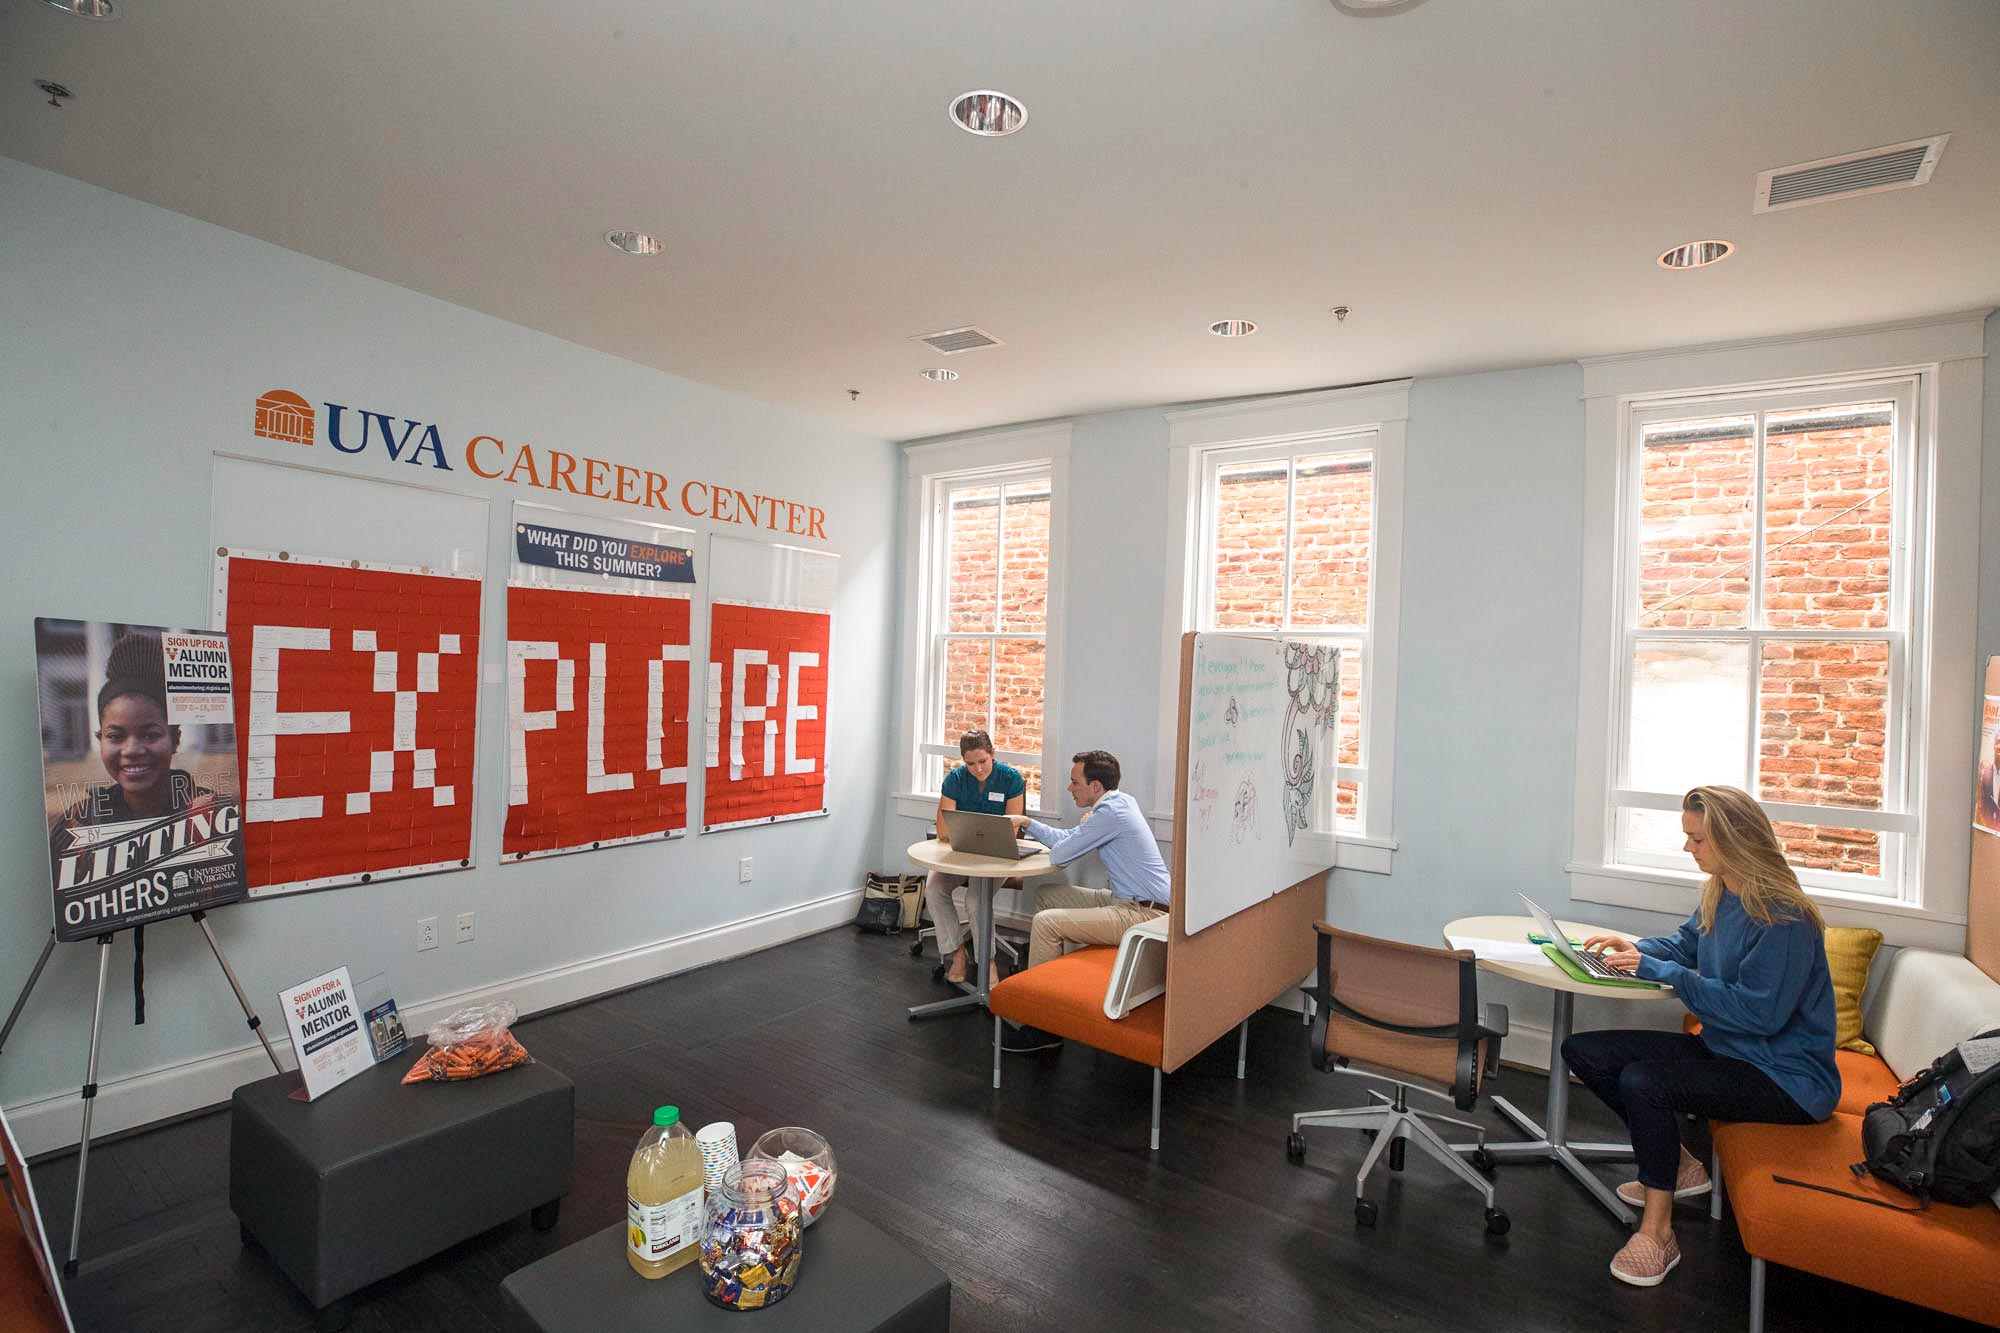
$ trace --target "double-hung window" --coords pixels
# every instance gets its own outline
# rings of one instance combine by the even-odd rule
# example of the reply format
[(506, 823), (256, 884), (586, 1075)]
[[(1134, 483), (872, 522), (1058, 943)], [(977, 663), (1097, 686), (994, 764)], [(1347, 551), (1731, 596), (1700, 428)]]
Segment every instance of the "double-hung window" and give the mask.
[(1337, 839), (1336, 863), (1364, 869), (1388, 870), (1393, 749), (1396, 575), (1400, 549), (1400, 474), (1407, 387), (1393, 384), (1170, 413), (1174, 441), (1188, 444), (1173, 466), (1186, 477), (1187, 557), (1178, 571), (1181, 614), (1169, 629), (1298, 639), (1340, 649), (1337, 771), (1315, 790), (1314, 828)]
[[(942, 778), (960, 759), (959, 738), (970, 730), (989, 733), (998, 759), (1022, 770), (1030, 809), (1048, 806), (1044, 773), (1049, 767), (1051, 685), (1060, 651), (1049, 631), (1059, 624), (1060, 589), (1051, 586), (1050, 572), (1061, 544), (1062, 493), (1067, 457), (1018, 455), (1067, 444), (1067, 430), (1016, 432), (987, 440), (911, 449), (912, 564), (906, 617), (908, 792), (934, 802)], [(966, 466), (947, 465), (997, 455), (996, 461)]]
[(1680, 801), (1696, 785), (1738, 786), (1760, 801), (1799, 880), (1834, 918), (1873, 917), (1897, 942), (1948, 945), (1963, 918), (1972, 717), (1971, 639), (1978, 523), (1974, 480), (1978, 459), (1980, 321), (1969, 317), (1927, 325), (1584, 363), (1587, 443), (1584, 595), (1572, 897), (1676, 913), (1689, 910), (1702, 879), (1682, 849)]
[(1634, 511), (1623, 562), (1620, 783), (1613, 793), (1616, 864), (1684, 869), (1679, 803), (1686, 789), (1707, 783), (1743, 788), (1763, 803), (1790, 862), (1806, 886), (1891, 899), (1899, 896), (1908, 837), (1918, 829), (1910, 783), (1911, 680), (1922, 678), (1923, 645), (1909, 630), (1921, 599), (1913, 577), (1924, 519), (1913, 487), (1915, 378), (1903, 376), (1737, 398), (1634, 404), (1627, 436), (1628, 487)]

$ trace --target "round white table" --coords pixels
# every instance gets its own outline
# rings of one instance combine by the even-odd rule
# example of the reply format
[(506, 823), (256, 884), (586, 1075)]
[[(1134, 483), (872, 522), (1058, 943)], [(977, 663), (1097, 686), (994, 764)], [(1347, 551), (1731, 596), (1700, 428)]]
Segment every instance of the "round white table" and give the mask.
[[(1552, 992), (1548, 1086), (1544, 1120), (1541, 1125), (1500, 1096), (1491, 1097), (1494, 1106), (1529, 1137), (1527, 1141), (1487, 1144), (1487, 1151), (1497, 1160), (1552, 1160), (1565, 1168), (1612, 1214), (1630, 1226), (1638, 1216), (1583, 1163), (1590, 1161), (1633, 1160), (1630, 1143), (1574, 1143), (1568, 1137), (1569, 1072), (1560, 1047), (1572, 1031), (1574, 999), (1578, 995), (1644, 1001), (1672, 1000), (1675, 994), (1668, 988), (1613, 987), (1577, 981), (1556, 966), (1479, 959), (1480, 969)], [(1445, 936), (1525, 943), (1529, 932), (1539, 929), (1531, 917), (1510, 915), (1469, 917), (1453, 921), (1444, 928)], [(1558, 925), (1573, 939), (1582, 940), (1598, 934), (1617, 933), (1602, 927), (1558, 919)]]
[(994, 953), (993, 898), (1000, 884), (1009, 878), (1042, 875), (1052, 871), (1052, 863), (1046, 850), (1014, 860), (960, 852), (940, 840), (924, 839), (910, 845), (907, 854), (914, 863), (927, 870), (967, 876), (974, 917), (973, 932), (980, 945), (975, 983), (960, 983), (968, 992), (955, 998), (909, 1007), (908, 1014), (912, 1020), (985, 1005), (990, 987), (990, 969)]

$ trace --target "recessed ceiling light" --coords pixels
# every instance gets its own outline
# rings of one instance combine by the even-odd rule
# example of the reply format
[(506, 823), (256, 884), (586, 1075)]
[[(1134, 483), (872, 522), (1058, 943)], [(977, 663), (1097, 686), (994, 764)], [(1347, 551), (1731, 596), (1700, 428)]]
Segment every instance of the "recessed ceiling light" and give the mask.
[(660, 254), (664, 248), (663, 243), (655, 237), (638, 231), (616, 230), (606, 233), (606, 242), (623, 252), (634, 256), (647, 257)]
[(926, 368), (919, 372), (922, 377), (928, 380), (941, 383), (954, 381), (959, 378), (958, 372), (947, 368)]
[(1228, 338), (1249, 336), (1257, 331), (1258, 325), (1252, 321), (1237, 319), (1217, 321), (1209, 326), (1209, 331), (1218, 336)]
[(71, 15), (86, 19), (108, 21), (118, 17), (118, 13), (111, 0), (44, 0), (51, 6)]
[(1687, 243), (1664, 251), (1656, 259), (1660, 266), (1671, 269), (1685, 269), (1702, 267), (1717, 262), (1731, 254), (1735, 250), (1732, 242), (1711, 239)]
[(1011, 96), (991, 90), (978, 90), (962, 94), (951, 102), (948, 113), (953, 121), (968, 132), (984, 137), (998, 137), (1013, 133), (1026, 125), (1027, 113), (1023, 104)]

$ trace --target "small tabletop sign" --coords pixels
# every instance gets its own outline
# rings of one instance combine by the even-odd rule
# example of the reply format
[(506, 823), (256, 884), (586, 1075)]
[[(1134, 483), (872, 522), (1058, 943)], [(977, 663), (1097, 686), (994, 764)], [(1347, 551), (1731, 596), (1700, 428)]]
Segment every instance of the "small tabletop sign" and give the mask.
[(311, 1101), (371, 1066), (373, 1061), (363, 1039), (362, 1023), (347, 969), (343, 967), (280, 992), (280, 1002), (304, 1084), (304, 1100)]
[(379, 1063), (402, 1053), (409, 1048), (409, 1040), (394, 999), (388, 999), (368, 1010), (366, 1016), (370, 1044), (374, 1062)]

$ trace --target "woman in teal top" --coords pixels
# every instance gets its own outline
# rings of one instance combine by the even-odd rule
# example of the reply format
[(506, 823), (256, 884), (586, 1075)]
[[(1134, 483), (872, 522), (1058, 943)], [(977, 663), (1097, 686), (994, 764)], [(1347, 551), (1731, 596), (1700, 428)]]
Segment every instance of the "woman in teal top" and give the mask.
[(1835, 1006), (1819, 914), (1784, 857), (1768, 818), (1752, 797), (1734, 788), (1703, 786), (1689, 791), (1682, 802), (1686, 851), (1708, 876), (1698, 910), (1672, 935), (1633, 940), (1604, 934), (1585, 941), (1615, 967), (1670, 986), (1701, 1024), (1701, 1032), (1605, 1031), (1575, 1034), (1563, 1044), (1563, 1055), (1576, 1075), (1628, 1124), (1639, 1178), (1618, 1188), (1619, 1198), (1644, 1209), (1640, 1228), (1611, 1261), (1612, 1276), (1632, 1285), (1656, 1286), (1680, 1260), (1671, 1225), (1672, 1201), (1709, 1192), (1709, 1175), (1679, 1141), (1679, 1117), (1690, 1115), (1741, 1122), (1804, 1124), (1826, 1120), (1839, 1100), (1840, 1079), (1835, 1061)]
[[(938, 841), (950, 845), (943, 814), (950, 809), (998, 815), (1023, 813), (1025, 806), (1025, 779), (1018, 769), (996, 761), (993, 742), (985, 730), (971, 730), (961, 736), (962, 765), (945, 775), (935, 818)], [(970, 958), (966, 942), (970, 932), (965, 924), (962, 895), (969, 880), (964, 876), (934, 870), (927, 878), (925, 898), (935, 929), (939, 956), (948, 960), (944, 980), (956, 984), (965, 982)]]

